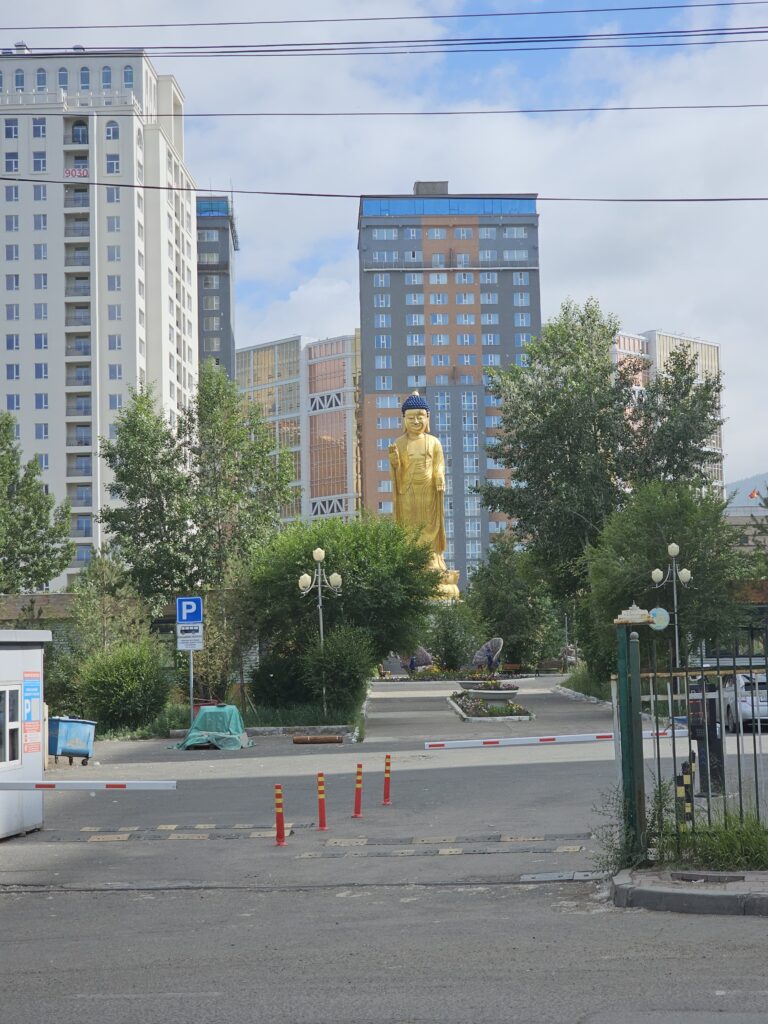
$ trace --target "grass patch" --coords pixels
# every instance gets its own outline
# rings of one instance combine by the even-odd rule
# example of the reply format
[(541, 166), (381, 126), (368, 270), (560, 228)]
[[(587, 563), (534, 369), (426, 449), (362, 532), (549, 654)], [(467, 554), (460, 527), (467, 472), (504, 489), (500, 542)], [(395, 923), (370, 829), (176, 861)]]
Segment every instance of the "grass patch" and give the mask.
[(156, 738), (169, 738), (171, 730), (186, 729), (189, 725), (189, 706), (178, 704), (170, 704), (159, 715), (143, 726), (135, 728), (125, 728), (106, 730), (100, 730), (97, 722), (96, 731), (96, 737), (100, 740), (134, 740)]
[(698, 869), (719, 870), (768, 870), (768, 830), (753, 811), (745, 812), (743, 822), (736, 813), (721, 814), (709, 824), (697, 823), (695, 829), (685, 831), (678, 836), (668, 835), (660, 852), (662, 858), (666, 863)]
[(572, 671), (562, 683), (564, 687), (592, 697), (607, 701), (611, 701), (610, 685), (609, 681), (601, 681), (594, 678), (590, 673), (586, 665), (581, 665)]

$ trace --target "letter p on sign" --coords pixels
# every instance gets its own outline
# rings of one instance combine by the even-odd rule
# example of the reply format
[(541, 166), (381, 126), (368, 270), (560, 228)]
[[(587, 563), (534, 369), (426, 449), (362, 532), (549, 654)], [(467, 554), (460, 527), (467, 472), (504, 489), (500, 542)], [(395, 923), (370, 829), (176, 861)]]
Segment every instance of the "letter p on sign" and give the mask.
[(180, 597), (176, 599), (176, 617), (178, 623), (203, 623), (203, 608), (202, 597)]

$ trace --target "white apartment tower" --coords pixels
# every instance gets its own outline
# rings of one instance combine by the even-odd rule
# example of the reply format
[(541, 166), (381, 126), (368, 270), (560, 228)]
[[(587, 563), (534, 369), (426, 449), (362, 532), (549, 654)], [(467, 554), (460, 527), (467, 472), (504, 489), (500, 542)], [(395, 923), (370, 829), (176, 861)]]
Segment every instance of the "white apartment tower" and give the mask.
[(44, 481), (57, 500), (70, 499), (72, 536), (78, 546), (70, 571), (50, 585), (63, 586), (105, 539), (97, 519), (99, 507), (108, 501), (106, 471), (99, 458), (99, 438), (113, 436), (115, 416), (128, 399), (130, 389), (149, 382), (171, 423), (192, 397), (197, 375), (197, 285), (194, 184), (184, 164), (183, 97), (173, 76), (159, 76), (142, 50), (98, 52), (79, 47), (57, 52), (35, 52), (21, 43), (0, 52), (0, 116), (3, 146), (0, 189), (3, 268), (0, 313), (4, 321), (5, 408), (15, 416), (24, 458), (38, 456)]

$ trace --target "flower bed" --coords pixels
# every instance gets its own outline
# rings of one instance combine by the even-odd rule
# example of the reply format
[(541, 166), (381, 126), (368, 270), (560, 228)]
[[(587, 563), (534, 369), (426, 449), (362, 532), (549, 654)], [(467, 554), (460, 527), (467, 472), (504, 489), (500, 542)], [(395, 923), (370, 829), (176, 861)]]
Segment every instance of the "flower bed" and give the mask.
[(508, 694), (515, 694), (519, 689), (519, 685), (511, 681), (495, 678), (497, 679), (475, 680), (471, 679), (457, 680), (465, 691), (482, 693), (486, 692), (496, 695), (507, 693)]
[(480, 718), (497, 718), (502, 717), (523, 720), (529, 720), (533, 717), (530, 711), (514, 701), (509, 700), (502, 704), (491, 704), (482, 698), (472, 696), (465, 692), (458, 691), (453, 693), (449, 699), (451, 705), (469, 719)]

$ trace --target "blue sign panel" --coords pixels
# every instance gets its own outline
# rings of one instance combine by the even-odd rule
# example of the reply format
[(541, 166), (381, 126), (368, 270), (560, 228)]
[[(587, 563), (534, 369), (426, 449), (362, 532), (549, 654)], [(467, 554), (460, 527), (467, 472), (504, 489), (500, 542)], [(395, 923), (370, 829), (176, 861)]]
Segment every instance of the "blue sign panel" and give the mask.
[(176, 599), (176, 618), (178, 623), (203, 623), (203, 602), (202, 597), (194, 596), (196, 597), (180, 597)]

